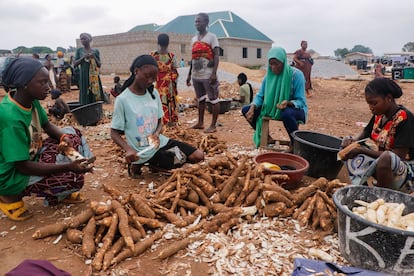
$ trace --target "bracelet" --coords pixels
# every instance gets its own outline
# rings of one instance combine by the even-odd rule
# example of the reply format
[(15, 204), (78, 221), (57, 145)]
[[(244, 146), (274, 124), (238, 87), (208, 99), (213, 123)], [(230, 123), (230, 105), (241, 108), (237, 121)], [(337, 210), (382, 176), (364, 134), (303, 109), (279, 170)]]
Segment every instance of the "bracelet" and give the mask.
[(66, 137), (70, 137), (69, 134), (62, 134), (60, 137), (60, 143), (62, 143), (63, 139)]

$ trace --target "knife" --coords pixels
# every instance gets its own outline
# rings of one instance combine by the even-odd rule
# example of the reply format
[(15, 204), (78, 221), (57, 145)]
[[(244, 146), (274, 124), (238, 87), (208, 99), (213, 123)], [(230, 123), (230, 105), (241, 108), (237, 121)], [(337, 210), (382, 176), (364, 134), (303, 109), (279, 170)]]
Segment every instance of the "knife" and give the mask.
[(137, 151), (137, 156), (140, 157), (146, 152), (147, 152), (155, 148), (155, 145), (150, 145), (150, 146), (138, 152)]

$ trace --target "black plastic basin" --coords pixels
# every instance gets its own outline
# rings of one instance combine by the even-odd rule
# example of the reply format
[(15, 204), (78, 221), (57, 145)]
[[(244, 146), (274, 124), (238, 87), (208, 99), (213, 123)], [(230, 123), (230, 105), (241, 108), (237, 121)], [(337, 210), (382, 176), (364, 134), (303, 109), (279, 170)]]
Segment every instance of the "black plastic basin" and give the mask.
[(342, 139), (324, 134), (310, 131), (298, 130), (293, 133), (294, 142), (293, 153), (298, 155), (306, 159), (309, 163), (309, 167), (307, 175), (315, 178), (324, 177), (331, 180), (336, 178), (343, 165), (342, 161), (337, 161), (337, 153), (339, 152)]

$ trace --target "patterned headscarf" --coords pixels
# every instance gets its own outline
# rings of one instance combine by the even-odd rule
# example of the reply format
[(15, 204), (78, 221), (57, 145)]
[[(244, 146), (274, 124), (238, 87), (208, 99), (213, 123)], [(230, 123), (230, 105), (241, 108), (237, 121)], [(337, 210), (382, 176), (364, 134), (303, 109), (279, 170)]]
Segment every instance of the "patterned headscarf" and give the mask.
[(24, 87), (34, 76), (43, 66), (39, 61), (34, 59), (31, 57), (21, 57), (15, 59), (9, 63), (5, 70), (3, 71), (2, 78), (3, 85), (11, 89)]

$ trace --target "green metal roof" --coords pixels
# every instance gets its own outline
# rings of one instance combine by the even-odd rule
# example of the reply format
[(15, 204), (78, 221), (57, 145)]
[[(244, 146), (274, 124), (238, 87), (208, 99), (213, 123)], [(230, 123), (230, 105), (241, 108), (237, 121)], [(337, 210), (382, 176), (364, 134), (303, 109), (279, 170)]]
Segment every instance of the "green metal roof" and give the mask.
[[(239, 39), (260, 41), (273, 42), (270, 38), (258, 30), (241, 18), (232, 12), (228, 11), (224, 11), (220, 12), (216, 12), (208, 13), (210, 21), (208, 30), (213, 33), (219, 38), (234, 38)], [(196, 34), (196, 30), (194, 24), (196, 14), (190, 15), (180, 16), (164, 25), (157, 28), (153, 31), (169, 33), (192, 34)], [(138, 26), (133, 29), (134, 31)]]
[(138, 25), (133, 28), (127, 32), (131, 32), (146, 31), (154, 31), (158, 28), (160, 27), (160, 26), (154, 23), (150, 24), (140, 25)]

